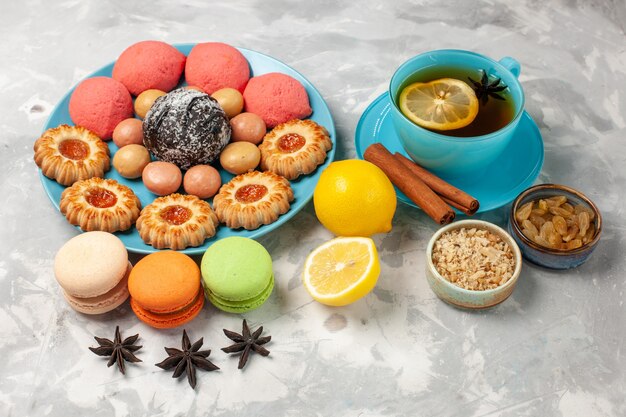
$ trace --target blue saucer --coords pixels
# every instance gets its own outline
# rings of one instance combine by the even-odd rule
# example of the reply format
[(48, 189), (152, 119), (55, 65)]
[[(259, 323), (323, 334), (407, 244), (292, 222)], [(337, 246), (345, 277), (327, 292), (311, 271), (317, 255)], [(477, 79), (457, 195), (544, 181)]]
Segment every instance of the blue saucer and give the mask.
[[(513, 201), (518, 194), (533, 184), (542, 167), (544, 159), (543, 141), (539, 129), (527, 112), (524, 112), (514, 136), (510, 144), (503, 152), (499, 159), (490, 166), (481, 178), (461, 178), (450, 181), (451, 184), (473, 196), (480, 202), (479, 213), (495, 209)], [(361, 116), (356, 130), (355, 139), (356, 152), (359, 158), (363, 159), (363, 153), (368, 146), (374, 143), (381, 143), (392, 153), (398, 152), (408, 157), (402, 146), (394, 128), (393, 123), (389, 114), (391, 105), (388, 93), (384, 93), (371, 103)], [(397, 197), (400, 201), (413, 207), (417, 206), (396, 188)]]
[[(206, 240), (202, 246), (188, 248), (179, 252), (193, 255), (203, 254), (210, 245), (220, 239), (231, 236), (240, 236), (256, 239), (277, 228), (288, 221), (303, 208), (312, 197), (314, 189), (322, 172), (334, 159), (336, 144), (336, 135), (333, 121), (329, 108), (319, 92), (306, 78), (289, 66), (271, 57), (258, 52), (242, 48), (238, 48), (248, 61), (251, 69), (251, 77), (271, 72), (279, 72), (287, 74), (298, 80), (306, 89), (313, 112), (310, 119), (325, 127), (328, 131), (334, 146), (328, 153), (326, 160), (312, 173), (290, 182), (295, 198), (289, 211), (278, 218), (276, 222), (262, 226), (255, 230), (230, 229), (223, 225), (219, 227), (215, 236)], [(105, 178), (111, 178), (131, 188), (141, 201), (143, 207), (151, 203), (156, 196), (146, 189), (141, 179), (132, 180), (121, 177), (113, 168), (105, 174)], [(125, 245), (128, 251), (141, 254), (147, 254), (158, 250), (144, 243), (134, 226), (129, 231), (115, 233)], [(43, 130), (63, 124), (73, 124), (69, 115), (68, 106), (73, 87), (61, 100), (53, 110)], [(61, 195), (65, 187), (46, 177), (40, 172), (40, 177), (45, 191), (54, 206), (59, 209)], [(101, 76), (111, 76), (114, 63), (110, 63), (89, 75), (88, 77)], [(187, 56), (194, 44), (173, 44), (177, 49)], [(224, 184), (234, 176), (220, 168), (220, 174)], [(111, 154), (111, 161), (118, 148), (112, 141), (107, 141)], [(187, 85), (183, 80), (180, 85)]]

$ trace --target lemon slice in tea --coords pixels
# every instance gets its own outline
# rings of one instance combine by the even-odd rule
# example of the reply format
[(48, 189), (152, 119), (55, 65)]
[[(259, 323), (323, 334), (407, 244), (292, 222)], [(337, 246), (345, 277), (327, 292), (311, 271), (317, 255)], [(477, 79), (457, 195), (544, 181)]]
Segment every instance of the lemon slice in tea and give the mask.
[(412, 121), (422, 127), (441, 131), (457, 129), (467, 126), (474, 120), (478, 112), (479, 104), (474, 90), (466, 83), (460, 80), (449, 78), (444, 78), (425, 83), (413, 83), (403, 89), (400, 95), (399, 103), (402, 113)]

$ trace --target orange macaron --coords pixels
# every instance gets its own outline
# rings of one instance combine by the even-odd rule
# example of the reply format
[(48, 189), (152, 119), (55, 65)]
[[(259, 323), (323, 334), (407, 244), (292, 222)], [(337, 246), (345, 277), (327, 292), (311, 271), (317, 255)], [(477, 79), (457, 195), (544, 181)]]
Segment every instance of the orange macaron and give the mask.
[(197, 316), (204, 304), (204, 297), (201, 285), (201, 274), (198, 266), (193, 259), (182, 253), (171, 251), (162, 251), (148, 255), (138, 262), (132, 270), (128, 279), (128, 287), (131, 298), (130, 304), (132, 309), (139, 319), (151, 326), (158, 328), (172, 328), (187, 323)]

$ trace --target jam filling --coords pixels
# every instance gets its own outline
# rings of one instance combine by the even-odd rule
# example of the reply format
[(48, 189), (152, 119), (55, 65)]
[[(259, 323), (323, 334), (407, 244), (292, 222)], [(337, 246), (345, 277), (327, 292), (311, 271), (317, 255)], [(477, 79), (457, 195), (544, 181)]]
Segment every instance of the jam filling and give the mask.
[(162, 219), (167, 222), (173, 225), (180, 225), (188, 221), (191, 217), (192, 213), (188, 208), (178, 205), (172, 205), (163, 209), (159, 214)]
[(279, 138), (278, 143), (278, 147), (282, 153), (290, 153), (295, 152), (301, 149), (305, 145), (306, 141), (304, 137), (298, 134), (294, 133), (290, 133), (284, 135)]
[(68, 139), (61, 142), (58, 147), (60, 154), (69, 159), (76, 160), (82, 160), (86, 158), (89, 154), (89, 146), (84, 142), (80, 140), (76, 139)]
[(260, 200), (267, 194), (268, 190), (264, 185), (254, 184), (249, 184), (240, 188), (236, 191), (235, 198), (239, 201), (243, 203), (252, 203)]
[(117, 202), (117, 196), (112, 192), (103, 188), (99, 187), (91, 187), (87, 192), (85, 198), (90, 205), (99, 208), (108, 208), (114, 206)]

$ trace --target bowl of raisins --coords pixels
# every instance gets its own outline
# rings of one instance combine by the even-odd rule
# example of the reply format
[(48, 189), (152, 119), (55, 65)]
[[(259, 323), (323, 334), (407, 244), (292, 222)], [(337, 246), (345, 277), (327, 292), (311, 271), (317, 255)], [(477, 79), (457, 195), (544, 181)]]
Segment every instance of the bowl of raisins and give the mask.
[(595, 204), (584, 194), (568, 186), (553, 184), (541, 184), (529, 188), (516, 197), (512, 205), (509, 219), (508, 228), (526, 259), (541, 266), (554, 269), (568, 269), (578, 266), (586, 261), (598, 244), (602, 228), (601, 213)]

